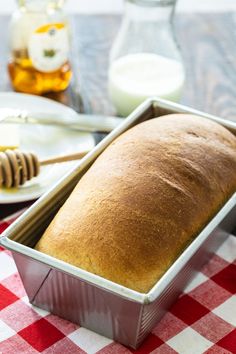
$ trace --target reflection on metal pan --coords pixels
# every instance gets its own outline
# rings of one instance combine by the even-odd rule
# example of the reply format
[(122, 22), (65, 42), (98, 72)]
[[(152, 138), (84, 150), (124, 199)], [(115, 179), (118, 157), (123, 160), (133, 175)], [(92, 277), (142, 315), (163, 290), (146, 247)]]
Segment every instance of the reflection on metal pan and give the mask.
[(30, 301), (35, 305), (115, 340), (130, 347), (137, 348), (169, 307), (175, 300), (195, 273), (209, 258), (228, 236), (232, 229), (236, 227), (236, 194), (228, 201), (197, 237), (186, 249), (152, 289), (146, 294), (139, 293), (44, 254), (32, 249), (57, 211), (67, 198), (79, 180), (105, 148), (118, 136), (131, 127), (145, 120), (171, 113), (185, 112), (208, 118), (218, 122), (236, 134), (236, 124), (189, 108), (160, 99), (153, 98), (148, 100), (139, 107), (114, 130), (106, 137), (87, 155), (79, 162), (75, 168), (62, 179), (46, 194), (42, 197), (2, 234), (1, 244), (11, 250)]

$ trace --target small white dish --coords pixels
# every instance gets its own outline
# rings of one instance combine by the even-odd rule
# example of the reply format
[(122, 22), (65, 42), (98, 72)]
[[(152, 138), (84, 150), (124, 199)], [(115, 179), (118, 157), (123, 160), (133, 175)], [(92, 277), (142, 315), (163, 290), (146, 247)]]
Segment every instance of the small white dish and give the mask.
[[(23, 151), (34, 151), (39, 158), (44, 158), (57, 155), (80, 151), (89, 150), (93, 148), (95, 144), (92, 134), (79, 132), (56, 127), (39, 125), (19, 125), (20, 143), (19, 149)], [(33, 200), (39, 197), (45, 192), (58, 180), (73, 167), (76, 161), (60, 163), (41, 167), (41, 171), (39, 176), (33, 179), (17, 189), (0, 189), (0, 204), (14, 203)], [(62, 104), (46, 98), (26, 94), (10, 93), (0, 93), (0, 107), (10, 108), (25, 109), (31, 112), (43, 112), (47, 113), (50, 120), (50, 113), (58, 113), (70, 116), (72, 109)]]

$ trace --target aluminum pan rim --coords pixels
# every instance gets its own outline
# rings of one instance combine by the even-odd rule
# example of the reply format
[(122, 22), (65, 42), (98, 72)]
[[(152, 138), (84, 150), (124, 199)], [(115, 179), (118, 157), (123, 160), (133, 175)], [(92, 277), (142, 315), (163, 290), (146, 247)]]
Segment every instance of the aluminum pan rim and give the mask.
[[(17, 231), (26, 218), (30, 219), (32, 212), (37, 210), (38, 207), (52, 198), (52, 197), (61, 186), (73, 173), (69, 172), (66, 176), (61, 179), (50, 191), (43, 196), (31, 207), (1, 234), (0, 244), (9, 249), (46, 264), (53, 268), (60, 270), (75, 277), (79, 278), (84, 281), (128, 299), (143, 304), (153, 302), (177, 274), (181, 268), (185, 265), (194, 253), (198, 250), (202, 243), (206, 240), (210, 233), (223, 219), (236, 203), (236, 193), (229, 199), (223, 207), (200, 233), (191, 243), (161, 278), (147, 294), (143, 294), (88, 272), (28, 247), (18, 243), (10, 239)], [(175, 112), (193, 114), (213, 120), (227, 127), (228, 129), (236, 131), (236, 123), (227, 121), (218, 117), (178, 104), (157, 98), (152, 98), (147, 100), (134, 111), (129, 117), (125, 119), (123, 123), (115, 129), (82, 160), (78, 166), (82, 168), (87, 165), (94, 156), (94, 154), (98, 156), (114, 138), (131, 126), (146, 109), (156, 105), (159, 107), (169, 109)]]

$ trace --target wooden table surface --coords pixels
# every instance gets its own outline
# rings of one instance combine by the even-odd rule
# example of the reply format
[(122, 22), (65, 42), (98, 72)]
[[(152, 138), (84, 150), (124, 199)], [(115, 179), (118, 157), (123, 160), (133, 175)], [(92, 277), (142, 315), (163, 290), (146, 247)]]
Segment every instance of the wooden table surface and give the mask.
[[(186, 70), (187, 77), (181, 102), (192, 107), (229, 119), (236, 120), (236, 18), (234, 14), (228, 13), (218, 14), (178, 14), (175, 18), (176, 37), (180, 45)], [(73, 107), (79, 111), (107, 114), (116, 114), (108, 98), (107, 87), (108, 53), (115, 35), (119, 27), (121, 19), (119, 15), (77, 15), (71, 18), (73, 33), (73, 48), (72, 53), (74, 73), (73, 83), (67, 91), (58, 95), (47, 95)], [(6, 67), (8, 55), (8, 45), (7, 30), (9, 22), (9, 16), (0, 16), (0, 91), (7, 91), (11, 90)], [(17, 209), (22, 205), (10, 206), (8, 212)], [(0, 207), (0, 218), (6, 212)]]
[[(219, 14), (177, 14), (175, 20), (176, 36), (180, 45), (187, 73), (187, 77), (182, 99), (183, 103), (204, 111), (227, 118), (236, 120), (236, 15), (229, 13)], [(72, 18), (73, 36), (73, 56), (74, 75), (73, 86), (65, 93), (58, 95), (57, 99), (78, 109), (80, 106), (79, 91), (84, 102), (84, 111), (109, 114), (114, 112), (107, 96), (107, 74), (109, 49), (120, 24), (120, 16), (116, 15), (77, 15)], [(9, 21), (9, 16), (0, 16), (0, 91), (11, 90), (6, 68), (8, 52), (7, 45), (7, 29)]]

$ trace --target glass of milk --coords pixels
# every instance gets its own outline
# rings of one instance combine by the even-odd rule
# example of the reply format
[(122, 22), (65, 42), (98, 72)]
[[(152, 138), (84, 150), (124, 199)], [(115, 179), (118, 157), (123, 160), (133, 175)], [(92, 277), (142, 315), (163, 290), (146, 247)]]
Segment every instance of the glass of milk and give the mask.
[(156, 96), (174, 101), (179, 101), (185, 78), (185, 74), (181, 56), (174, 34), (173, 29), (172, 22), (176, 0), (125, 0), (125, 9), (123, 19), (120, 30), (115, 40), (110, 53), (110, 61), (108, 77), (108, 84), (109, 96), (119, 115), (126, 116), (148, 97)]

